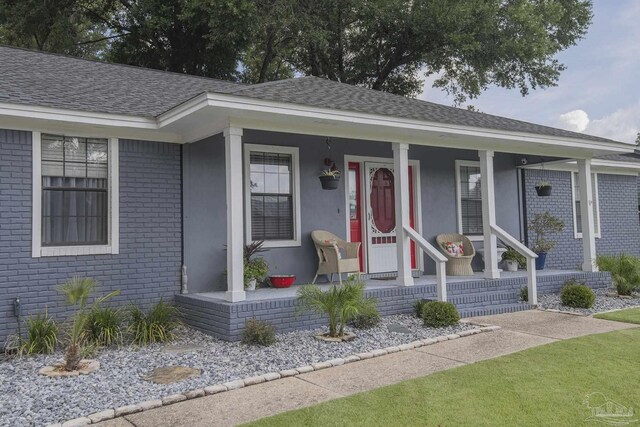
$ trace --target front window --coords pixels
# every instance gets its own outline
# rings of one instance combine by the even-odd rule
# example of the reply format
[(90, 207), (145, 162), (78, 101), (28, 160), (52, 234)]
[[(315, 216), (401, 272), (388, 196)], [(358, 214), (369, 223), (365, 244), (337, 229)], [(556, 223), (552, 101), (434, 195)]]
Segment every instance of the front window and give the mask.
[(483, 232), (481, 179), (479, 162), (463, 161), (458, 161), (456, 165), (456, 170), (458, 194), (458, 215), (459, 233), (469, 236), (481, 236)]
[(108, 179), (108, 140), (104, 139), (81, 138), (51, 135), (42, 135), (42, 246), (82, 245), (108, 244), (108, 194), (109, 190)]
[(297, 244), (299, 231), (298, 226), (299, 211), (298, 204), (297, 148), (248, 145), (245, 157), (249, 162), (245, 166), (248, 170), (248, 183), (250, 197), (248, 201), (249, 214), (247, 219), (250, 231), (249, 235), (251, 241), (264, 240), (266, 246), (280, 245), (285, 246)]

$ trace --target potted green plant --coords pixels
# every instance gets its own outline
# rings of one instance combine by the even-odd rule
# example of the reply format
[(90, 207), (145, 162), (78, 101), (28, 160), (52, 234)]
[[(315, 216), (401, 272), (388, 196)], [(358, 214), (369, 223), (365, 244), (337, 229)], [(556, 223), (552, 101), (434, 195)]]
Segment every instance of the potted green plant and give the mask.
[(536, 214), (530, 224), (530, 230), (534, 232), (534, 241), (531, 249), (539, 256), (536, 260), (536, 270), (540, 270), (544, 269), (547, 253), (555, 247), (556, 241), (549, 239), (548, 234), (563, 232), (565, 226), (564, 222), (547, 211)]
[(551, 195), (552, 187), (551, 183), (547, 181), (542, 180), (537, 183), (535, 187), (538, 196), (543, 197), (549, 196)]
[(326, 169), (321, 171), (319, 178), (321, 182), (322, 189), (327, 190), (333, 190), (337, 189), (339, 184), (341, 175), (340, 171), (334, 168)]
[(502, 261), (504, 262), (506, 270), (512, 272), (517, 271), (519, 267), (524, 267), (526, 264), (526, 258), (518, 252), (512, 247), (508, 247), (506, 251), (502, 255)]
[(251, 291), (255, 290), (258, 282), (262, 282), (267, 276), (269, 270), (267, 262), (261, 257), (257, 257), (249, 260), (245, 260), (244, 267), (244, 285), (246, 290)]

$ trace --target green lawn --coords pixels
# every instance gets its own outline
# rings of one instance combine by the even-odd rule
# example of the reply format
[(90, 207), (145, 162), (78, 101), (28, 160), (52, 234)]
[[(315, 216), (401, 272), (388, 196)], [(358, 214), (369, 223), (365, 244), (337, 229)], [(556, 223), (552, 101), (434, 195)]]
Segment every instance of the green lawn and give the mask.
[(607, 313), (602, 313), (593, 316), (600, 319), (602, 319), (623, 322), (636, 324), (640, 324), (640, 308), (633, 308)]
[[(640, 328), (584, 337), (534, 348), (518, 353), (438, 373), (428, 376), (260, 420), (250, 425), (261, 426), (341, 426), (346, 425), (369, 426), (542, 426), (606, 425), (587, 420), (591, 413), (582, 401), (591, 393), (601, 393), (609, 399), (636, 410), (636, 419), (640, 419), (640, 373), (638, 357), (640, 353)], [(597, 406), (604, 402), (601, 395)]]

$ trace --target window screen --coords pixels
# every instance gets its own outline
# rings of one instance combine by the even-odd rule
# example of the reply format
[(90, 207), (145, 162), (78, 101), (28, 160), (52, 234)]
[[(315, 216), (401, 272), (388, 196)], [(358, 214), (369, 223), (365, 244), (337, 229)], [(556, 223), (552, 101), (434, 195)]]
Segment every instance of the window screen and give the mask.
[(462, 230), (462, 234), (469, 235), (481, 235), (483, 232), (482, 215), (482, 202), (481, 185), (480, 170), (479, 166), (468, 166), (460, 165), (459, 169), (460, 189), (460, 201)]
[(252, 241), (261, 240), (294, 240), (293, 191), (293, 159), (291, 154), (251, 151), (250, 158), (251, 222), (251, 237)]
[(42, 135), (42, 246), (89, 245), (108, 244), (108, 143), (106, 139), (83, 138)]
[[(581, 210), (580, 194), (579, 179), (578, 174), (574, 172), (573, 174), (574, 180), (574, 205), (576, 232), (578, 233), (582, 233)], [(594, 218), (594, 231), (597, 235), (599, 232), (599, 214), (598, 201), (596, 195), (596, 189), (597, 183), (596, 174), (591, 174), (592, 182), (592, 186)]]

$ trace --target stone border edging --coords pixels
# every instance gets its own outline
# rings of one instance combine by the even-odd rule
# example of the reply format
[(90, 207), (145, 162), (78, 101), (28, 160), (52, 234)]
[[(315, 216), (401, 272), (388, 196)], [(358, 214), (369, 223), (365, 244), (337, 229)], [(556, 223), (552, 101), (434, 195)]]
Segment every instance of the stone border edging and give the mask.
[(452, 334), (418, 340), (403, 344), (350, 355), (343, 358), (336, 358), (304, 366), (231, 381), (164, 397), (160, 399), (146, 401), (136, 404), (103, 410), (86, 416), (55, 424), (51, 424), (47, 427), (77, 427), (89, 425), (140, 412), (200, 397), (211, 395), (288, 377), (294, 377), (306, 373), (382, 356), (388, 354), (405, 351), (446, 341), (501, 329), (499, 326), (492, 326), (469, 322), (463, 322), (478, 327)]

